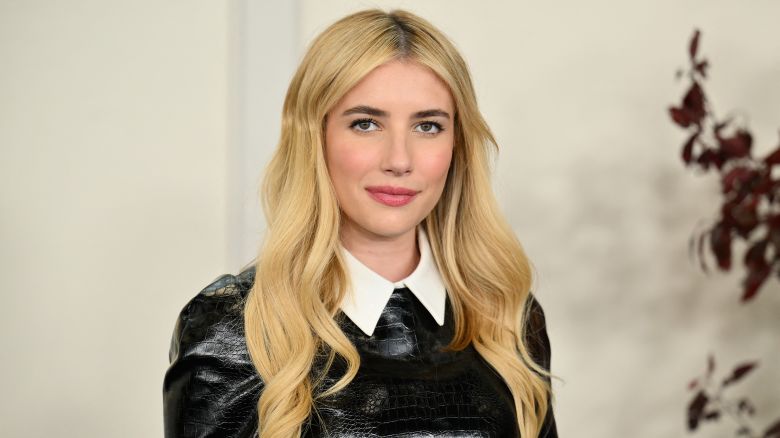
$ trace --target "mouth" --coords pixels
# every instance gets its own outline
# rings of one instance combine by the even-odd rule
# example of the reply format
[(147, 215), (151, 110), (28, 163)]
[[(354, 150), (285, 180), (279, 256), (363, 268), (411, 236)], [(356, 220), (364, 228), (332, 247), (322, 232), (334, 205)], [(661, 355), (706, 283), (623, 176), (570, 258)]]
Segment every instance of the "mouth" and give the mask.
[(386, 186), (371, 186), (366, 188), (367, 191), (372, 198), (385, 205), (394, 207), (406, 205), (414, 199), (419, 192), (419, 191), (402, 187)]
[(404, 187), (390, 186), (370, 186), (365, 189), (373, 193), (382, 193), (394, 195), (404, 195), (411, 196), (416, 194), (420, 191), (409, 189)]

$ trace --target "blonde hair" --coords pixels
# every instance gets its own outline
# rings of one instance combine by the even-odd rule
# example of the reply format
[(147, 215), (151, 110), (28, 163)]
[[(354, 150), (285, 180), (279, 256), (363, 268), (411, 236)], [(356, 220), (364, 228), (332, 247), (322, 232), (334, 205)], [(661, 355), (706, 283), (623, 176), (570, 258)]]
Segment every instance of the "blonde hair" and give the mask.
[[(316, 408), (315, 401), (340, 391), (355, 377), (361, 362), (357, 350), (333, 319), (350, 285), (344, 257), (339, 248), (340, 212), (324, 159), (324, 120), (329, 109), (371, 70), (392, 59), (409, 59), (431, 68), (448, 86), (455, 104), (453, 157), (441, 199), (421, 224), (428, 234), (434, 259), (449, 292), (456, 332), (448, 349), (461, 350), (470, 344), (499, 373), (512, 393), (521, 435), (530, 438), (538, 434), (553, 393), (545, 378), (552, 375), (531, 358), (525, 340), (527, 314), (524, 310), (532, 282), (531, 267), (524, 250), (498, 208), (490, 182), (490, 157), (499, 147), (480, 113), (467, 65), (447, 37), (426, 20), (400, 9), (387, 12), (375, 9), (354, 13), (332, 24), (312, 42), (290, 84), (283, 106), (281, 137), (262, 184), (263, 206), (269, 228), (255, 263), (256, 277), (244, 307), (246, 341), (250, 356), (265, 385), (258, 403), (260, 437), (300, 437), (302, 426)], [(347, 365), (345, 374), (331, 387), (323, 388), (324, 375), (338, 355)], [(328, 352), (322, 373), (312, 377), (312, 367), (321, 352)]]

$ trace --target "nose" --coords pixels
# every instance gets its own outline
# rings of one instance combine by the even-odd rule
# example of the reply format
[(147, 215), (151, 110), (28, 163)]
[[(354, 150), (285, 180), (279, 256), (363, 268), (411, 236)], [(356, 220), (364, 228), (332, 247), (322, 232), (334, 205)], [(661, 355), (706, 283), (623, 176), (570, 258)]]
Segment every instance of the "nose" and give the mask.
[(412, 160), (409, 148), (411, 145), (408, 138), (407, 133), (397, 130), (388, 137), (385, 154), (383, 158), (382, 167), (384, 173), (399, 176), (409, 173), (412, 169)]

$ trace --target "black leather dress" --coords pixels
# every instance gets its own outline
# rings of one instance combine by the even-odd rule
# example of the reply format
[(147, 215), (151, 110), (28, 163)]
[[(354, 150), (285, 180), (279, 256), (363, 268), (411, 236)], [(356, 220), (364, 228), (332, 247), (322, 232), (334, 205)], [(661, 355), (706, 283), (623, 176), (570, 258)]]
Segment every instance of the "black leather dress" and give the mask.
[[(440, 352), (453, 336), (452, 310), (447, 298), (444, 326), (439, 326), (408, 288), (397, 288), (393, 293), (372, 336), (368, 337), (340, 311), (337, 315), (338, 322), (361, 356), (361, 366), (355, 379), (343, 390), (332, 397), (317, 404), (320, 419), (313, 414), (303, 428), (303, 437), (519, 437), (512, 396), (503, 381), (471, 346), (459, 352)], [(254, 266), (237, 275), (223, 275), (205, 288), (185, 306), (176, 322), (169, 357), (171, 361), (163, 382), (165, 436), (169, 438), (190, 437), (257, 437), (257, 404), (263, 385), (250, 360), (245, 343), (242, 312), (243, 301), (254, 282)], [(549, 370), (550, 347), (542, 308), (535, 299), (530, 299), (531, 310), (529, 343), (533, 354)], [(551, 405), (539, 438), (557, 438), (557, 430)], [(328, 373), (332, 383), (343, 374), (343, 364), (337, 361)]]

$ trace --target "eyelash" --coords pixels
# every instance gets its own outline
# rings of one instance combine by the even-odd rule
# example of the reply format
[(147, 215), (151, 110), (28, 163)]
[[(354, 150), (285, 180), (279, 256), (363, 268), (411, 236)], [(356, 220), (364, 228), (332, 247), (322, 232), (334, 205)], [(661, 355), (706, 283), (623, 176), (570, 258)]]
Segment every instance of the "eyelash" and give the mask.
[[(427, 132), (419, 131), (425, 135), (431, 136), (439, 134), (444, 131), (443, 127), (440, 123), (433, 121), (422, 121), (416, 126), (425, 125), (431, 125), (437, 128), (438, 132)], [(350, 128), (354, 129), (358, 124), (368, 122), (373, 123), (378, 126), (378, 122), (374, 119), (370, 118), (362, 118), (354, 121), (350, 124)], [(363, 131), (357, 130), (357, 132), (366, 133), (370, 131)]]

